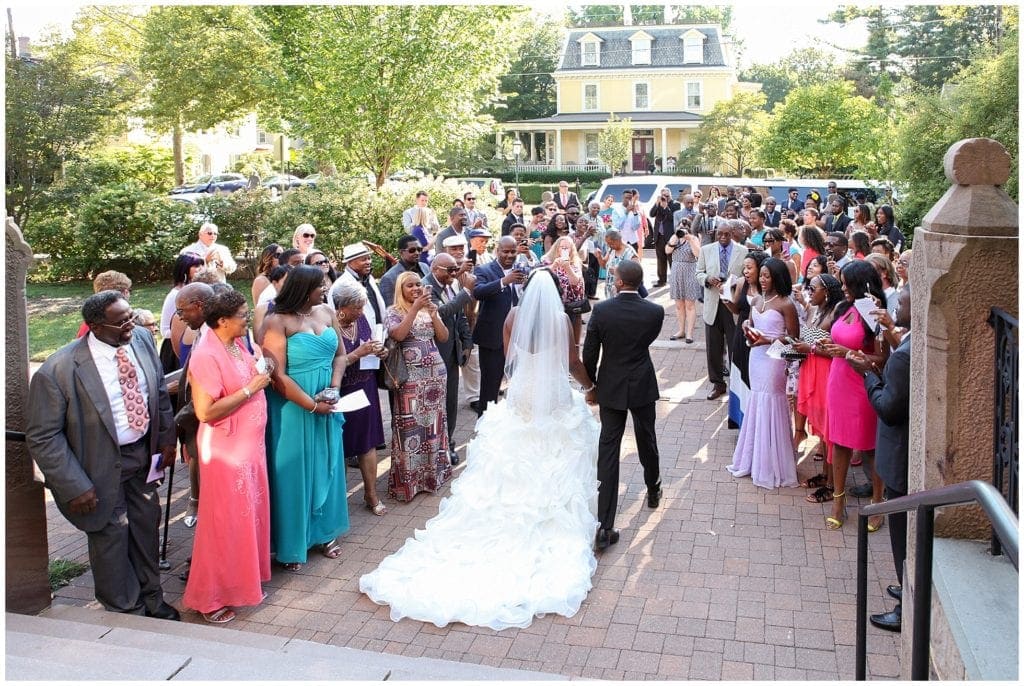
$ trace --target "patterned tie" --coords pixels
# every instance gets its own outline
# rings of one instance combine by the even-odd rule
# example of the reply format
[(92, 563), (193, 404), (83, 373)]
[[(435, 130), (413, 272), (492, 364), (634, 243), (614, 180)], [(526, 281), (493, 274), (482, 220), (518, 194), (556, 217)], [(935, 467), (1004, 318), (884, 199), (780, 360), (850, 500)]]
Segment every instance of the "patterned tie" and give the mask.
[(118, 369), (118, 380), (122, 393), (129, 426), (140, 433), (145, 433), (148, 426), (149, 418), (147, 404), (139, 389), (137, 370), (128, 356), (124, 347), (117, 347), (116, 358)]
[(728, 254), (726, 246), (720, 246), (720, 277), (725, 281), (728, 270)]

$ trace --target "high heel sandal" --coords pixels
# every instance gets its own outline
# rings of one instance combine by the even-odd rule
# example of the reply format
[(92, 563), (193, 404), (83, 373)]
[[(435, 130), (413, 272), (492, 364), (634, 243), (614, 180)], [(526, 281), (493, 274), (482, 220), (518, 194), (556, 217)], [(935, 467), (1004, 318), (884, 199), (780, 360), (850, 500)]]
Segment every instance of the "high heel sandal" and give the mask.
[(188, 528), (192, 528), (196, 525), (198, 517), (197, 507), (198, 509), (198, 498), (189, 497), (186, 513), (183, 519), (184, 525)]
[(378, 502), (374, 505), (368, 500), (364, 500), (365, 507), (372, 512), (375, 516), (384, 516), (388, 511), (385, 505), (378, 498)]
[(845, 490), (841, 492), (833, 494), (833, 500), (838, 501), (842, 498), (842, 520), (832, 516), (825, 517), (825, 524), (827, 529), (832, 530), (837, 530), (841, 529), (847, 517), (845, 496), (846, 496)]
[[(797, 429), (794, 433), (794, 451), (799, 453), (800, 445), (808, 439), (808, 435), (805, 429)], [(797, 440), (797, 436), (799, 436), (802, 435), (801, 439)]]
[[(868, 522), (867, 529), (870, 534), (878, 531), (883, 527), (885, 520), (884, 515), (877, 515), (869, 517)], [(878, 501), (872, 499), (870, 504), (877, 504)], [(877, 524), (871, 521), (876, 518)]]

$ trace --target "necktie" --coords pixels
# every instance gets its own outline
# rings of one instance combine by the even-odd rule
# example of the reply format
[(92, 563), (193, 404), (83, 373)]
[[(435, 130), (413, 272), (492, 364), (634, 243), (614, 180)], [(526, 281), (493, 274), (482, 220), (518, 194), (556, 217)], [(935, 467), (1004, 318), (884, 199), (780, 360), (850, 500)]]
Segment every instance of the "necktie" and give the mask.
[(728, 265), (728, 256), (727, 247), (721, 245), (720, 250), (720, 275), (723, 281), (727, 278)]
[(383, 320), (378, 301), (370, 283), (368, 276), (366, 279), (360, 280), (366, 291), (368, 299), (375, 314), (377, 324), (383, 322)]
[(139, 388), (137, 370), (129, 357), (124, 347), (118, 347), (115, 355), (118, 369), (118, 381), (121, 389), (129, 426), (140, 433), (145, 433), (148, 426), (149, 418), (146, 400), (142, 395)]

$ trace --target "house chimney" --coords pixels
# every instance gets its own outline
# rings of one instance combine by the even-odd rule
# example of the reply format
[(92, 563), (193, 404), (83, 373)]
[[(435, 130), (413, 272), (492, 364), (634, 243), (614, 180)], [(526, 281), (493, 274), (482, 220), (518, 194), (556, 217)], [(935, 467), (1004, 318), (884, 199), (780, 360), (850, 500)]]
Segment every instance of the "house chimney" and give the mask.
[(629, 26), (633, 25), (633, 21), (631, 9), (631, 5), (623, 5), (623, 26)]
[(27, 36), (21, 36), (17, 38), (18, 46), (18, 56), (27, 58), (31, 57), (30, 50), (30, 38)]

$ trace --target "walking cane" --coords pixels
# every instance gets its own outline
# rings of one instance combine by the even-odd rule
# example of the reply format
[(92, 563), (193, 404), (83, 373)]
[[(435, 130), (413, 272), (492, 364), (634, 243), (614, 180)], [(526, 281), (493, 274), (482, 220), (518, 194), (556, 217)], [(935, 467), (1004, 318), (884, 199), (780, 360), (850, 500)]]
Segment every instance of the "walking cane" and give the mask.
[(159, 568), (162, 570), (169, 570), (171, 566), (166, 557), (168, 542), (168, 534), (169, 520), (175, 464), (177, 459), (172, 461), (169, 469), (169, 473), (167, 481), (167, 493), (163, 525), (163, 538), (159, 562)]

